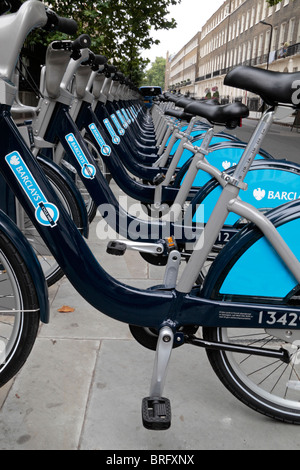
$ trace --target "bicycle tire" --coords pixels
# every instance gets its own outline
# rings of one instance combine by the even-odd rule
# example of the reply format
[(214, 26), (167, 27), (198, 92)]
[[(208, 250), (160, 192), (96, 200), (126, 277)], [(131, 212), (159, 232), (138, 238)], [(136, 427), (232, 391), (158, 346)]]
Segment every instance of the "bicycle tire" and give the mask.
[(207, 356), (214, 371), (225, 387), (240, 401), (252, 409), (264, 415), (279, 421), (291, 424), (300, 424), (299, 377), (300, 368), (299, 354), (299, 346), (294, 346), (269, 334), (264, 330), (212, 328), (203, 328), (203, 338), (208, 341), (220, 341), (247, 344), (257, 347), (259, 345), (263, 348), (279, 348), (283, 347), (291, 353), (289, 365), (277, 359), (266, 358), (266, 356), (258, 356), (233, 353), (226, 351), (206, 350)]
[[(64, 273), (52, 255), (50, 251), (46, 246), (43, 240), (33, 225), (29, 218), (25, 214), (25, 222), (22, 231), (34, 249), (42, 267), (48, 286), (50, 287), (63, 277)], [(49, 182), (52, 186), (76, 226), (80, 229), (82, 226), (82, 220), (80, 210), (77, 204), (77, 201), (68, 187), (59, 175), (46, 165), (45, 166), (41, 161), (40, 164)]]
[(0, 233), (0, 274), (1, 278), (0, 307), (0, 336), (1, 340), (0, 369), (0, 388), (16, 375), (26, 361), (33, 347), (38, 331), (40, 316), (36, 290), (31, 277), (22, 257), (13, 244), (5, 235), (1, 230)]

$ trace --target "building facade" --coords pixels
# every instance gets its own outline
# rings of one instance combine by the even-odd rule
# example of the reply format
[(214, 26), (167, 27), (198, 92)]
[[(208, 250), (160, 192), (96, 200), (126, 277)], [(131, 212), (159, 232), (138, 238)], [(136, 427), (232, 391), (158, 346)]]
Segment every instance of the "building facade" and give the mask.
[(260, 105), (260, 101), (258, 97), (248, 92), (224, 86), (223, 81), (227, 72), (237, 65), (249, 65), (279, 71), (291, 72), (300, 70), (300, 0), (283, 0), (271, 8), (265, 0), (225, 0), (223, 4), (209, 19), (198, 34), (181, 49), (175, 56), (167, 58), (168, 66), (168, 76), (166, 76), (166, 88), (178, 90), (200, 98), (216, 96), (224, 103), (239, 100), (250, 106), (250, 110), (256, 111)]

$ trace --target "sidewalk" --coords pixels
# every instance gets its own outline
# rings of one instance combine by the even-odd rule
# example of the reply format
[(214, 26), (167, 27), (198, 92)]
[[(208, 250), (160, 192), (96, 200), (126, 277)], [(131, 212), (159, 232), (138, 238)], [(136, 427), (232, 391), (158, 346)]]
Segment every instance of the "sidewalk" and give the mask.
[[(169, 430), (157, 432), (144, 429), (141, 420), (141, 399), (148, 395), (155, 353), (140, 346), (132, 337), (127, 326), (106, 317), (88, 305), (64, 277), (57, 285), (50, 288), (51, 320), (49, 325), (42, 325), (36, 343), (26, 364), (14, 380), (0, 391), (0, 450), (153, 450), (160, 451), (226, 449), (300, 449), (297, 427), (277, 423), (250, 410), (229, 394), (210, 368), (205, 352), (187, 345), (173, 351), (165, 391), (172, 404), (172, 425)], [(106, 241), (99, 240), (96, 234), (97, 226), (101, 219), (98, 215), (91, 227), (89, 243), (95, 255), (110, 274), (125, 283), (140, 287), (146, 287), (159, 283), (163, 276), (163, 268), (147, 265), (138, 253), (130, 252), (123, 257), (116, 257), (106, 254)], [(75, 308), (74, 312), (62, 313), (56, 311), (65, 305)]]

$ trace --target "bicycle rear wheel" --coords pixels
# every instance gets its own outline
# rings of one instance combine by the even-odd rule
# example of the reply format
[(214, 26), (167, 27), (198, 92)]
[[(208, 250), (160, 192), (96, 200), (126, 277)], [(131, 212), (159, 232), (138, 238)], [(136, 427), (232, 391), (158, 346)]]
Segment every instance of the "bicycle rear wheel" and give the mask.
[(37, 335), (39, 324), (39, 307), (35, 287), (27, 268), (21, 255), (4, 233), (0, 231), (0, 343), (0, 386), (2, 386), (10, 380), (20, 369), (26, 361), (34, 344)]
[(292, 424), (300, 424), (300, 362), (298, 341), (292, 344), (269, 334), (265, 330), (212, 328), (203, 328), (203, 336), (205, 340), (239, 344), (264, 348), (278, 349), (283, 348), (289, 352), (291, 360), (288, 364), (277, 359), (248, 354), (233, 353), (226, 351), (207, 350), (207, 355), (214, 371), (225, 386), (232, 394), (249, 407), (263, 414), (278, 420)]

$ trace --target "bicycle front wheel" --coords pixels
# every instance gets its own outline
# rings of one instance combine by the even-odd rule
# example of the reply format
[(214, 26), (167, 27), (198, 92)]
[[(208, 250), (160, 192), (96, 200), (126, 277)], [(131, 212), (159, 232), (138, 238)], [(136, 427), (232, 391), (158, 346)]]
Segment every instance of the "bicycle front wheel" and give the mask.
[(8, 238), (0, 230), (0, 343), (0, 387), (10, 380), (20, 369), (24, 364), (33, 346), (37, 335), (39, 324), (39, 307), (35, 287), (22, 257)]
[(276, 349), (286, 348), (291, 356), (288, 364), (277, 359), (256, 355), (236, 353), (225, 351), (207, 350), (207, 355), (215, 373), (228, 390), (238, 399), (251, 408), (263, 414), (278, 420), (292, 424), (300, 424), (300, 370), (299, 347), (296, 342), (292, 344), (269, 334), (265, 330), (212, 328), (203, 328), (203, 336), (205, 340), (230, 343), (237, 345)]

